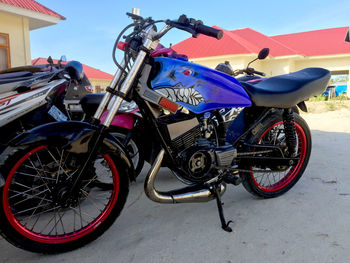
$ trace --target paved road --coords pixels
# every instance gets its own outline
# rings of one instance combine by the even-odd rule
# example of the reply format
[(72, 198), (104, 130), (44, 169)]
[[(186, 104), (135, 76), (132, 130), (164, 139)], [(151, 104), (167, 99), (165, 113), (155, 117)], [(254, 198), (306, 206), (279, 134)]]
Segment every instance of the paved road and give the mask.
[[(33, 254), (18, 249), (0, 239), (1, 258), (0, 262), (95, 262), (219, 262), (349, 262), (350, 254), (350, 163), (349, 159), (350, 147), (350, 131), (342, 132), (330, 132), (312, 129), (313, 141), (313, 150), (309, 166), (303, 177), (292, 190), (279, 198), (266, 200), (258, 199), (246, 192), (242, 186), (235, 187), (230, 186), (223, 198), (226, 217), (235, 220), (233, 233), (227, 233), (221, 230), (215, 202), (196, 204), (187, 204), (169, 205), (153, 203), (146, 198), (143, 192), (143, 180), (146, 170), (132, 186), (126, 208), (116, 223), (98, 240), (78, 250), (64, 254), (52, 256)], [(162, 178), (158, 183), (164, 191), (178, 184), (169, 176), (167, 169), (161, 170)], [(333, 125), (343, 125), (345, 119)]]

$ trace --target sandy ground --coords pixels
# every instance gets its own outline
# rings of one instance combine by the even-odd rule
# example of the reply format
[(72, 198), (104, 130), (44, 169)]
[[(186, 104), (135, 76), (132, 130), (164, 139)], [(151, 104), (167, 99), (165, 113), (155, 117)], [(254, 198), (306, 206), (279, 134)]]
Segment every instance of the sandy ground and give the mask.
[[(105, 262), (222, 262), (226, 263), (233, 262), (349, 262), (350, 252), (350, 110), (341, 110), (319, 114), (302, 114), (312, 130), (313, 140), (313, 150), (309, 165), (301, 180), (287, 193), (279, 198), (264, 200), (256, 198), (246, 192), (242, 186), (235, 187), (230, 186), (223, 197), (225, 213), (228, 219), (234, 219), (233, 233), (227, 233), (221, 230), (215, 203), (168, 205), (154, 203), (147, 199), (143, 192), (143, 179), (146, 172), (145, 168), (136, 183), (131, 184), (131, 190), (126, 208), (115, 224), (98, 240), (78, 250), (64, 254), (51, 256), (34, 254), (18, 249), (0, 239), (1, 262)], [(167, 170), (163, 169), (158, 183), (162, 189), (169, 189), (177, 184), (168, 174)]]
[(350, 110), (350, 100), (331, 100), (327, 101), (307, 101), (306, 104), (309, 112), (312, 113), (325, 113), (331, 111), (340, 110), (344, 109), (345, 110)]

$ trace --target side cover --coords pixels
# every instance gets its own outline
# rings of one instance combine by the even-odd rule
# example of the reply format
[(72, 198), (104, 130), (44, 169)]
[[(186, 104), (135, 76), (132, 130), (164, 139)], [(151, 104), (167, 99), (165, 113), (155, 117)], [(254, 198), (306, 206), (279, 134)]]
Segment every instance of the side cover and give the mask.
[(155, 60), (159, 67), (159, 72), (151, 82), (152, 89), (169, 99), (177, 103), (195, 113), (202, 113), (211, 110), (223, 108), (240, 107), (247, 107), (251, 106), (251, 101), (248, 95), (244, 89), (236, 79), (224, 73), (193, 63), (171, 58), (157, 57)]

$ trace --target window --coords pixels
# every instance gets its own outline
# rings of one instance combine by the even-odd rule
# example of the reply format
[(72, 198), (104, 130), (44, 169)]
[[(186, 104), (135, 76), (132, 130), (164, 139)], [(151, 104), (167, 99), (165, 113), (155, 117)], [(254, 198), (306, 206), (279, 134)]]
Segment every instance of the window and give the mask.
[(95, 92), (97, 93), (101, 93), (101, 87), (99, 86), (95, 86)]
[(0, 33), (0, 70), (4, 70), (11, 67), (10, 60), (10, 55), (9, 42), (9, 38), (8, 34)]

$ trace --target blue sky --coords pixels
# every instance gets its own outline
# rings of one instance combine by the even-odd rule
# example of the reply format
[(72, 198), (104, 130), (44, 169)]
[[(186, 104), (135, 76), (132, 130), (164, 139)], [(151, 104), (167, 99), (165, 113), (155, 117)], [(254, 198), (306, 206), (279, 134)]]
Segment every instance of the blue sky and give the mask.
[[(37, 1), (67, 18), (56, 25), (31, 31), (30, 36), (32, 58), (51, 56), (58, 59), (61, 55), (66, 55), (68, 60), (77, 60), (88, 65), (113, 74), (116, 68), (111, 57), (112, 49), (115, 39), (120, 31), (130, 22), (125, 13), (130, 12), (132, 7), (137, 7), (141, 9), (141, 15), (145, 17), (151, 16), (155, 19), (174, 19), (183, 14), (201, 20), (208, 26), (216, 25), (229, 30), (247, 27), (254, 29), (266, 35), (274, 35), (336, 27), (350, 26), (350, 0), (331, 1), (317, 0), (296, 0), (292, 1), (274, 0), (259, 1), (255, 0), (247, 1), (227, 0), (221, 1), (205, 0), (197, 1), (181, 0), (175, 1), (131, 0), (127, 1), (113, 0), (102, 0), (98, 1), (88, 0), (37, 0)], [(189, 37), (188, 33), (173, 29), (161, 42), (166, 45), (177, 43)]]

